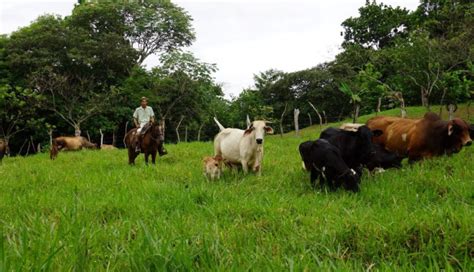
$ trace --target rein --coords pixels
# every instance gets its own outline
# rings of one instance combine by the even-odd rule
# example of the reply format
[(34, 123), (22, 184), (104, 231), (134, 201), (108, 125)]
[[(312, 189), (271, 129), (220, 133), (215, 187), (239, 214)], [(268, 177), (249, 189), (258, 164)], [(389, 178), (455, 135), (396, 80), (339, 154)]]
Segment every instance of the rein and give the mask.
[(157, 142), (158, 142), (162, 141), (158, 138), (163, 134), (159, 133), (157, 137), (154, 137), (153, 134), (152, 127), (151, 127), (146, 131), (144, 136), (149, 133), (151, 139)]

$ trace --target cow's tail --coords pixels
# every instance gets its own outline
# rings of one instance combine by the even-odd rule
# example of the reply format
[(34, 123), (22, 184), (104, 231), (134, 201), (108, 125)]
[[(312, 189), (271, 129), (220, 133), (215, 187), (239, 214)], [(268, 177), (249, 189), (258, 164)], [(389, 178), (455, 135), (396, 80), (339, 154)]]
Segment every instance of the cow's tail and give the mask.
[(224, 125), (223, 127), (221, 123), (220, 125), (220, 122), (216, 119), (218, 118), (214, 117), (214, 120), (218, 126), (220, 131), (221, 131), (225, 129)]

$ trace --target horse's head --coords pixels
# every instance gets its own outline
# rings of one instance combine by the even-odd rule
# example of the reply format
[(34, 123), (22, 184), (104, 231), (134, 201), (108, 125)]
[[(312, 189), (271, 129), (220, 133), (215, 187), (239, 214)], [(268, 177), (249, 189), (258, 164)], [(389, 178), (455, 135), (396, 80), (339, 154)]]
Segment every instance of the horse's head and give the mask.
[(164, 129), (162, 124), (160, 123), (153, 123), (151, 129), (151, 136), (159, 141), (163, 142), (164, 140)]

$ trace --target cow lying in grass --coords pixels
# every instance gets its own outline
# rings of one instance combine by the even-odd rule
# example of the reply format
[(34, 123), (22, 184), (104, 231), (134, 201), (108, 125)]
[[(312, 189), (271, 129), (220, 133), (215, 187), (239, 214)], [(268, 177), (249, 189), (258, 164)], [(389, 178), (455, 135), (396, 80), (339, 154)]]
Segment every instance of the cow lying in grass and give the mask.
[(373, 171), (377, 168), (387, 169), (392, 168), (402, 168), (402, 163), (403, 157), (396, 154), (387, 150), (382, 146), (378, 144), (374, 144), (375, 153), (370, 157), (368, 161), (365, 165), (369, 171)]
[(261, 174), (263, 155), (263, 144), (265, 133), (273, 134), (273, 130), (271, 127), (267, 126), (265, 121), (258, 120), (252, 122), (248, 122), (248, 126), (246, 130), (231, 128), (224, 128), (215, 117), (214, 120), (219, 127), (220, 131), (216, 136), (214, 140), (214, 146), (215, 156), (220, 156), (228, 164), (241, 164), (244, 173), (248, 173), (249, 168), (259, 175)]
[(115, 150), (118, 148), (113, 145), (107, 144), (106, 144), (102, 144), (100, 147), (101, 150)]
[[(372, 172), (377, 168), (387, 169), (392, 168), (401, 168), (401, 162), (403, 159), (403, 157), (396, 154), (396, 153), (388, 151), (384, 147), (379, 144), (373, 144), (374, 153), (367, 158), (364, 163), (368, 170)], [(345, 123), (338, 128), (348, 131), (357, 132), (359, 128), (364, 126), (364, 124), (356, 123)], [(374, 137), (371, 139), (375, 139)]]
[(88, 141), (86, 138), (79, 136), (70, 137), (66, 136), (62, 136), (64, 137), (58, 137), (54, 139), (53, 139), (51, 148), (50, 153), (50, 159), (53, 160), (57, 157), (58, 153), (62, 150), (73, 151), (80, 150), (83, 148), (96, 149), (97, 145)]
[(368, 163), (374, 155), (376, 151), (372, 142), (372, 137), (379, 137), (383, 132), (379, 130), (375, 130), (371, 131), (368, 127), (364, 125), (357, 128), (357, 131), (348, 131), (335, 128), (328, 128), (322, 132), (320, 138), (326, 140), (340, 150), (341, 156), (346, 164), (357, 172), (359, 176), (362, 174), (362, 167)]
[(367, 126), (373, 129), (381, 130), (384, 132), (382, 137), (374, 139), (375, 142), (380, 144), (388, 150), (403, 156), (407, 156), (411, 162), (426, 158), (447, 154), (448, 155), (459, 152), (463, 146), (468, 146), (472, 144), (472, 140), (470, 134), (469, 125), (463, 120), (458, 118), (448, 121), (444, 121), (436, 113), (428, 112), (420, 119), (410, 119), (394, 117), (385, 117), (381, 116), (373, 118), (367, 121)]
[(315, 141), (308, 141), (301, 144), (300, 143), (299, 150), (306, 169), (311, 172), (310, 181), (313, 187), (316, 188), (316, 181), (319, 177), (320, 186), (322, 186), (326, 183), (332, 191), (333, 190), (341, 186), (348, 190), (355, 192), (359, 191), (360, 176), (344, 162), (340, 150), (323, 138)]

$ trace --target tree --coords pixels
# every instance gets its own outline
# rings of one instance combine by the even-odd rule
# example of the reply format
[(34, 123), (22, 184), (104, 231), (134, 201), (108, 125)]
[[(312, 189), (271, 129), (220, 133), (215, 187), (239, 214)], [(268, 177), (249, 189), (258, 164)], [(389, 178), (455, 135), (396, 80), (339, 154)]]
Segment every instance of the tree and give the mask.
[(87, 3), (76, 6), (73, 12), (73, 18), (89, 17), (95, 20), (75, 20), (83, 27), (102, 31), (105, 29), (121, 34), (138, 52), (137, 64), (141, 65), (147, 57), (153, 54), (169, 52), (173, 51), (182, 47), (191, 45), (195, 38), (194, 31), (191, 24), (192, 18), (185, 10), (168, 0), (149, 0), (145, 1), (127, 1), (124, 3), (116, 3), (105, 1), (97, 3)]
[(442, 52), (437, 41), (429, 39), (426, 32), (417, 32), (412, 34), (409, 41), (404, 43), (398, 48), (398, 54), (396, 58), (398, 70), (416, 86), (419, 88), (421, 101), (421, 105), (430, 108), (430, 96), (438, 89), (438, 85), (445, 69), (441, 59)]
[[(43, 106), (53, 112), (74, 128), (76, 136), (81, 134), (81, 124), (93, 116), (104, 111), (109, 100), (114, 97), (115, 86), (121, 82), (129, 73), (135, 62), (136, 52), (120, 34), (106, 31), (101, 32), (91, 29), (85, 29), (75, 23), (79, 20), (75, 17), (64, 19), (52, 16), (42, 16), (31, 25), (12, 34), (8, 48), (10, 68), (15, 73), (16, 79), (21, 82), (26, 79), (25, 85), (46, 97), (43, 101)], [(91, 16), (87, 18), (86, 19), (94, 20)]]
[(348, 84), (344, 83), (341, 83), (339, 90), (343, 93), (350, 98), (350, 102), (353, 106), (353, 123), (356, 123), (359, 114), (360, 104), (362, 100), (361, 98), (362, 92), (363, 91), (353, 91)]
[(382, 97), (386, 95), (386, 91), (387, 85), (380, 81), (382, 74), (378, 71), (377, 71), (372, 63), (368, 63), (363, 70), (359, 71), (358, 75), (356, 77), (355, 81), (358, 87), (361, 91), (359, 94), (360, 97), (363, 92), (364, 98), (364, 104), (360, 106), (362, 106), (362, 112), (366, 114), (372, 112), (376, 108), (375, 106), (379, 101)]
[(12, 87), (7, 84), (2, 84), (0, 87), (0, 138), (5, 139), (8, 143), (13, 136), (31, 127), (36, 126), (43, 121), (43, 118), (37, 116), (35, 105), (42, 100), (42, 96), (29, 89), (24, 89), (20, 87)]
[(474, 65), (471, 63), (469, 63), (469, 69), (464, 71), (460, 70), (445, 73), (440, 81), (440, 87), (443, 91), (440, 103), (440, 114), (441, 114), (443, 107), (446, 103), (451, 104), (456, 104), (470, 98), (471, 95), (470, 92), (474, 87), (474, 81), (470, 79), (474, 78)]
[(409, 31), (412, 24), (410, 15), (408, 10), (399, 7), (393, 8), (382, 3), (378, 5), (375, 0), (371, 2), (367, 0), (365, 6), (359, 8), (359, 17), (346, 19), (342, 24), (344, 30), (343, 34), (344, 38), (343, 46), (354, 44), (367, 48), (380, 49), (390, 45), (397, 38), (406, 36)]
[(213, 81), (212, 75), (217, 69), (215, 64), (202, 62), (191, 53), (189, 52), (174, 51), (170, 53), (162, 55), (161, 60), (162, 66), (153, 69), (152, 73), (155, 81), (152, 93), (156, 98), (156, 103), (162, 124), (166, 124), (166, 120), (175, 117), (177, 122), (176, 116), (193, 116), (197, 118), (201, 117), (202, 109), (207, 107), (205, 99), (209, 94), (216, 96), (222, 95), (222, 91)]

